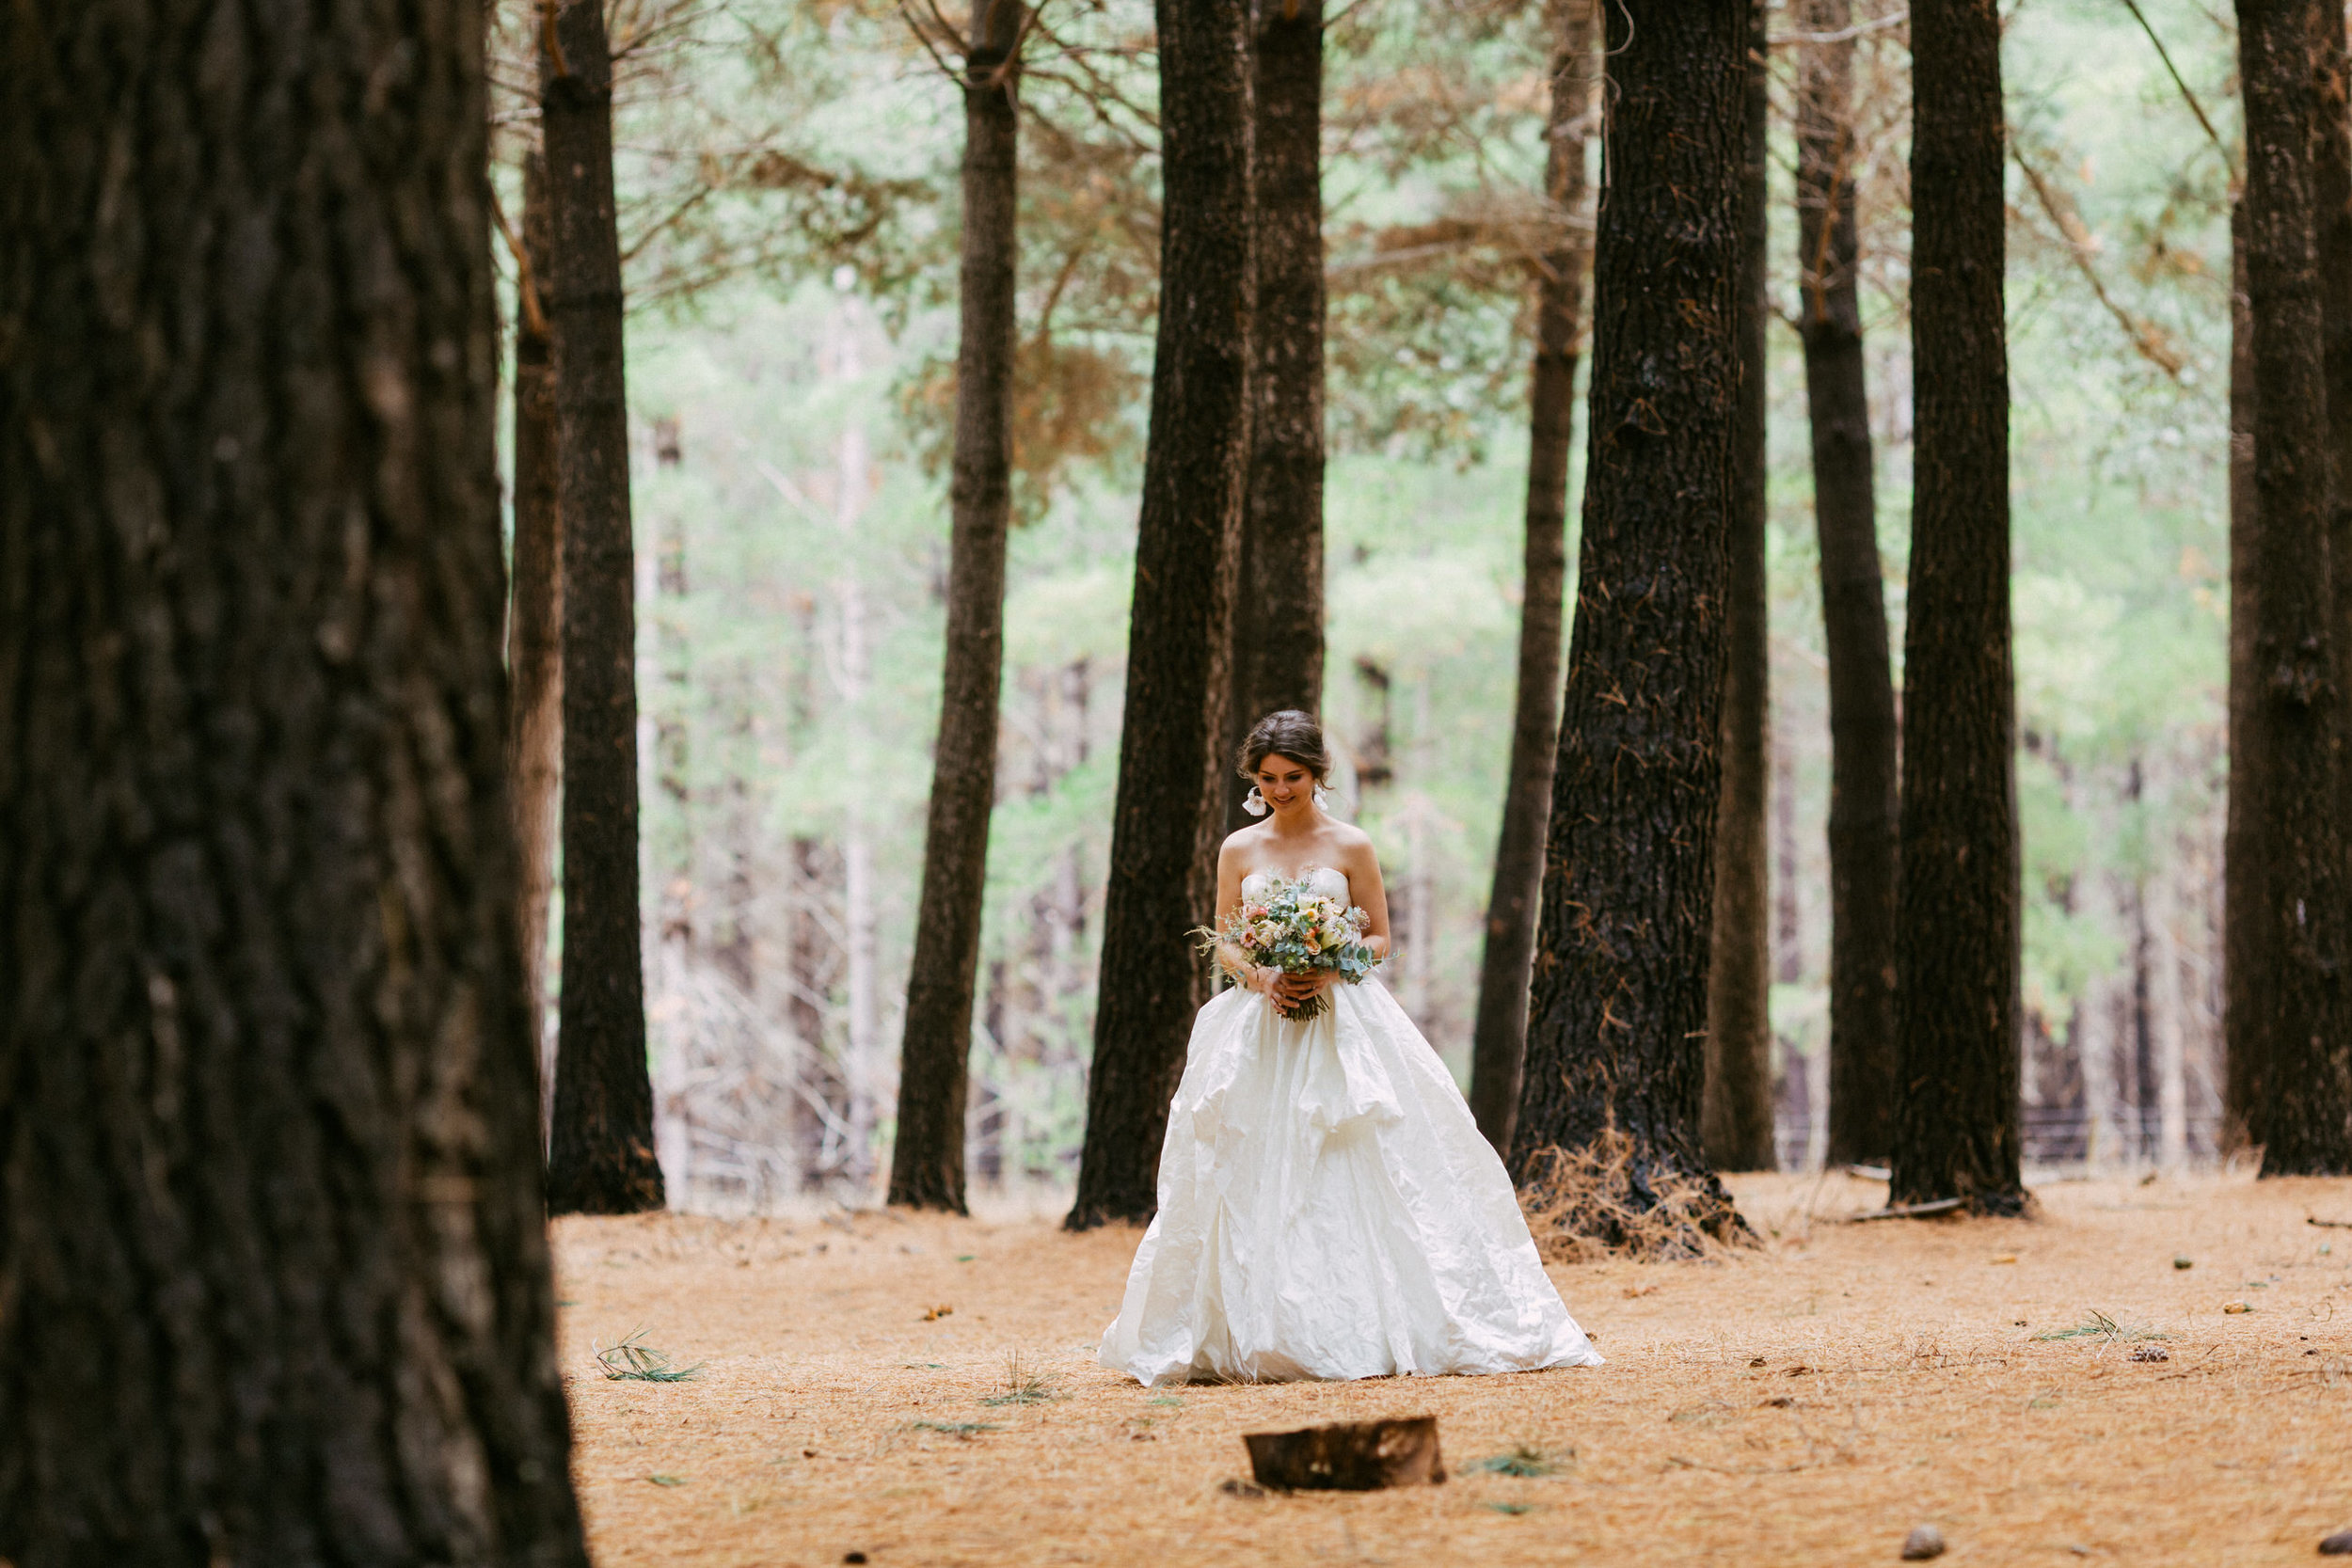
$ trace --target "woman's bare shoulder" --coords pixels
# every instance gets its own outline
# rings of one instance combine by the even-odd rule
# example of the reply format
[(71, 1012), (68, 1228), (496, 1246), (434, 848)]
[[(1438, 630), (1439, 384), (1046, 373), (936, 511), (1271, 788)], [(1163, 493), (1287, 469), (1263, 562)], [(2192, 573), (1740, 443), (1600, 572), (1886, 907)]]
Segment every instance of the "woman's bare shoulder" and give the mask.
[(1349, 857), (1373, 856), (1374, 843), (1368, 833), (1356, 825), (1334, 820), (1328, 830), (1332, 842), (1341, 854)]
[(1248, 854), (1253, 847), (1264, 834), (1264, 824), (1251, 824), (1231, 832), (1223, 840), (1219, 853), (1220, 861), (1238, 854)]

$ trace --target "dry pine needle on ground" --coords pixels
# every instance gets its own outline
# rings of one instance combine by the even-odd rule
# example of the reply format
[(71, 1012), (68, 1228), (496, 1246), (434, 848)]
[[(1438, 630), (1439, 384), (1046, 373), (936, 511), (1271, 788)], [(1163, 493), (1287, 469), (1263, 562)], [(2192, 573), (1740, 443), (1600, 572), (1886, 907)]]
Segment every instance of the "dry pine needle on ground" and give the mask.
[[(2045, 1185), (2038, 1219), (1826, 1223), (1883, 1204), (1884, 1186), (1844, 1178), (1759, 1177), (1731, 1181), (1762, 1243), (1696, 1262), (1552, 1264), (1549, 1273), (1611, 1364), (1593, 1370), (1500, 1377), (1146, 1390), (1092, 1364), (1092, 1344), (1115, 1310), (1136, 1232), (1061, 1233), (1057, 1211), (961, 1220), (876, 1212), (728, 1221), (676, 1215), (558, 1221), (564, 1366), (575, 1410), (579, 1475), (600, 1564), (787, 1565), (1073, 1563), (1677, 1563), (1721, 1555), (1746, 1564), (1894, 1562), (1914, 1526), (1934, 1524), (1957, 1562), (2301, 1563), (2352, 1516), (2352, 1241), (2306, 1218), (2352, 1218), (2352, 1182), (2213, 1178)], [(1251, 1497), (1241, 1433), (1423, 1413), (1438, 1417), (1451, 1481), (1382, 1493)], [(642, 1323), (654, 1342), (703, 1369), (685, 1384), (607, 1380), (594, 1354)]]

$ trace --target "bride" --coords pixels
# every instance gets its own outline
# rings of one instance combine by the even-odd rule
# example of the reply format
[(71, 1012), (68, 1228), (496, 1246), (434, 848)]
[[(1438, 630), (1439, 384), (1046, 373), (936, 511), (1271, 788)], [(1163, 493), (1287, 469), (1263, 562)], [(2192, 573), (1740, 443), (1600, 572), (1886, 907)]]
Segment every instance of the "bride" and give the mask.
[[(1503, 1166), (1481, 1135), (1445, 1066), (1375, 976), (1355, 986), (1249, 965), (1238, 948), (1221, 943), (1217, 961), (1237, 983), (1200, 1009), (1170, 1114), (1158, 1173), (1158, 1211), (1133, 1261), (1120, 1311), (1102, 1340), (1099, 1361), (1147, 1385), (1497, 1372), (1601, 1362), (1545, 1275)], [(1383, 886), (1370, 838), (1324, 811), (1322, 784), (1329, 765), (1320, 727), (1305, 713), (1282, 710), (1259, 721), (1243, 746), (1239, 768), (1253, 784), (1247, 809), (1267, 819), (1231, 834), (1218, 856), (1219, 921), (1278, 880), (1298, 880), (1368, 914), (1368, 944), (1384, 957), (1390, 944)], [(1283, 1016), (1326, 991), (1331, 1004), (1304, 1022)]]

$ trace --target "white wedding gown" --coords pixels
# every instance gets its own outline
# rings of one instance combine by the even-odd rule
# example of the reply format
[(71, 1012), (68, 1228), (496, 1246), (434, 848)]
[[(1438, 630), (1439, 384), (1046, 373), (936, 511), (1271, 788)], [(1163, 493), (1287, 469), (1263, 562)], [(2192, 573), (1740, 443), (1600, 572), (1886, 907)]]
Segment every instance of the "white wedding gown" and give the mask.
[[(1376, 977), (1327, 991), (1332, 1006), (1308, 1022), (1281, 1020), (1258, 992), (1229, 989), (1200, 1009), (1170, 1115), (1158, 1174), (1158, 1211), (1135, 1257), (1119, 1316), (1104, 1336), (1098, 1360), (1152, 1386), (1193, 1381), (1262, 1381), (1509, 1371), (1601, 1363), (1546, 1275), (1506, 1175), (1438, 1055)], [(1316, 891), (1348, 901), (1345, 874), (1323, 867), (1308, 873)], [(1267, 879), (1260, 873), (1243, 882), (1244, 896)]]

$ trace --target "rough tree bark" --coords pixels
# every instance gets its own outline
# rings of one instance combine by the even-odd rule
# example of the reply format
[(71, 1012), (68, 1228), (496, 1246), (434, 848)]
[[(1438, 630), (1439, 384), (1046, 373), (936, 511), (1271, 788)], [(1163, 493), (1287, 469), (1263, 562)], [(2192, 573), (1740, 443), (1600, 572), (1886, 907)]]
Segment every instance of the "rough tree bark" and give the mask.
[[(2312, 178), (2315, 242), (2323, 329), (2323, 360), (2331, 480), (2328, 532), (2329, 563), (2352, 561), (2352, 127), (2347, 113), (2347, 36), (2342, 0), (2314, 0)], [(2331, 570), (2330, 626), (2339, 692), (2344, 689), (2347, 660), (2352, 658), (2352, 570)], [(2346, 789), (2339, 822), (2352, 821), (2352, 776), (2339, 761), (2339, 784)]]
[(565, 893), (558, 1051), (548, 1171), (552, 1212), (633, 1212), (663, 1206), (663, 1183), (654, 1147), (652, 1091), (647, 1068), (641, 940), (634, 574), (623, 357), (622, 291), (612, 164), (612, 63), (601, 5), (593, 0), (556, 0), (540, 38), (543, 133), (553, 219), (548, 282), (555, 343), (559, 506), (564, 522), (563, 863)]
[(962, 85), (967, 136), (961, 173), (962, 214), (956, 436), (950, 494), (952, 519), (943, 693), (902, 1043), (897, 1132), (887, 1201), (966, 1212), (964, 1144), (968, 1064), (998, 736), (1007, 537), (1010, 513), (1010, 420), (1015, 339), (1018, 44), (1025, 19), (1022, 0), (986, 0), (975, 8)]
[(2261, 1148), (2266, 1093), (2261, 999), (2265, 994), (2262, 863), (2256, 829), (2265, 816), (2263, 795), (2270, 771), (2257, 761), (2265, 752), (2261, 688), (2256, 655), (2256, 567), (2260, 547), (2260, 515), (2254, 477), (2255, 423), (2252, 322), (2247, 277), (2246, 206), (2241, 193), (2232, 207), (2233, 266), (2230, 382), (2229, 531), (2230, 578), (2228, 723), (2229, 777), (2223, 861), (2224, 1064), (2222, 1148), (2234, 1153)]
[(541, 1141), (544, 1148), (551, 1101), (550, 1059), (544, 1051), (547, 937), (553, 875), (554, 818), (562, 763), (562, 532), (558, 493), (554, 372), (545, 270), (552, 245), (544, 156), (535, 150), (524, 161), (514, 401), (513, 564), (508, 622), (509, 710), (506, 743), (520, 863), (518, 920), (533, 1060), (541, 1060)]
[(502, 732), (501, 520), (493, 443), (497, 389), (480, 7), (469, 0), (280, 11), (267, 27), (210, 27), (198, 69), (182, 8), (150, 0), (93, 0), (0, 20), (0, 1557), (24, 1568), (91, 1564), (586, 1564), (571, 1483), (538, 1168)]
[(1194, 1013), (1206, 997), (1208, 975), (1184, 932), (1213, 914), (1215, 850), (1221, 823), (1237, 549), (1249, 452), (1248, 389), (1251, 308), (1250, 81), (1248, 0), (1158, 0), (1164, 160), (1161, 298), (1148, 437), (1088, 1117), (1071, 1228), (1147, 1217), (1155, 1211), (1157, 1159)]
[(1883, 1162), (1891, 1148), (1895, 1091), (1895, 933), (1898, 873), (1898, 726), (1876, 529), (1873, 457), (1859, 302), (1852, 87), (1851, 0), (1805, 0), (1798, 14), (1800, 32), (1832, 40), (1801, 44), (1797, 103), (1800, 330), (1805, 362), (1820, 582), (1829, 676), (1832, 775), (1828, 832), (1831, 892), (1829, 1161)]
[(1500, 1154), (1510, 1148), (1520, 1090), (1529, 987), (1557, 744), (1565, 577), (1565, 521), (1582, 299), (1592, 251), (1586, 166), (1594, 67), (1594, 0), (1552, 0), (1549, 18), (1553, 40), (1547, 128), (1546, 199), (1555, 236), (1540, 261), (1536, 290), (1536, 341), (1530, 376), (1530, 453), (1524, 516), (1522, 599), (1513, 729), (1504, 803), (1486, 917), (1474, 1034), (1469, 1102), (1482, 1132)]
[[(1252, 72), (1255, 307), (1252, 322), (1248, 477), (1240, 544), (1226, 750), (1230, 760), (1256, 719), (1281, 708), (1319, 711), (1325, 665), (1323, 577), (1325, 267), (1320, 182), (1320, 107), (1323, 21), (1321, 0), (1255, 0)], [(1228, 766), (1225, 784), (1227, 827), (1238, 828), (1250, 820), (1240, 807), (1249, 786)]]
[(1905, 649), (1897, 930), (1898, 1089), (1890, 1202), (1958, 1197), (1978, 1212), (2017, 1212), (2026, 1198), (2020, 1177), (2020, 867), (2014, 775), (2014, 702), (2010, 632), (2008, 420), (2003, 274), (2005, 253), (2000, 23), (1995, 0), (1915, 0), (1912, 14), (1915, 91), (1912, 180), (1915, 230), (1912, 301), (1915, 410), (1915, 502)]
[(2247, 264), (2253, 333), (2255, 471), (2261, 523), (2255, 562), (2255, 664), (2265, 745), (2256, 761), (2267, 770), (2255, 840), (2265, 896), (2258, 937), (2267, 953), (2257, 1023), (2265, 1056), (2264, 1176), (2352, 1172), (2352, 1038), (2344, 964), (2345, 911), (2336, 726), (2341, 700), (2332, 667), (2328, 529), (2331, 489), (2321, 292), (2314, 241), (2312, 49), (2321, 7), (2309, 0), (2239, 0), (2237, 9), (2247, 140)]
[(1592, 378), (1579, 578), (1532, 987), (1524, 1081), (1510, 1164), (1522, 1182), (1540, 1176), (1548, 1149), (1591, 1148), (1613, 1129), (1630, 1139), (1629, 1201), (1653, 1206), (1668, 1183), (1695, 1191), (1692, 1220), (1718, 1230), (1737, 1218), (1703, 1157), (1699, 1131), (1721, 729), (1728, 532), (1735, 496), (1748, 5), (1744, 0), (1623, 0), (1603, 8), (1612, 87), (1604, 135), (1611, 186), (1599, 210), (1596, 243)]
[(1745, 154), (1741, 185), (1742, 250), (1736, 309), (1740, 382), (1729, 543), (1721, 795), (1717, 817), (1714, 908), (1710, 949), (1702, 1141), (1709, 1162), (1718, 1169), (1768, 1170), (1775, 1167), (1770, 1017), (1770, 908), (1767, 734), (1770, 705), (1766, 564), (1767, 502), (1766, 332), (1771, 308), (1767, 283), (1769, 79), (1765, 4), (1753, 3), (1744, 94)]

